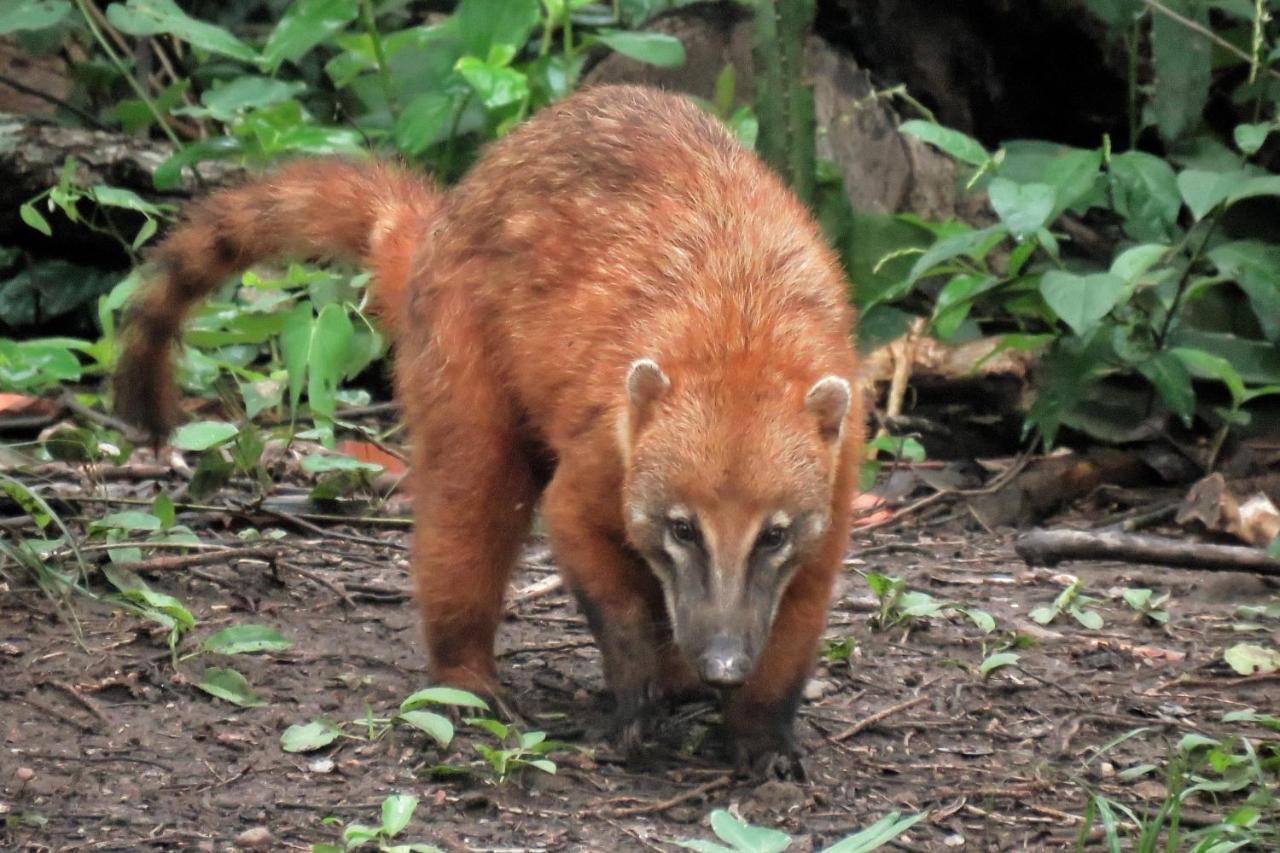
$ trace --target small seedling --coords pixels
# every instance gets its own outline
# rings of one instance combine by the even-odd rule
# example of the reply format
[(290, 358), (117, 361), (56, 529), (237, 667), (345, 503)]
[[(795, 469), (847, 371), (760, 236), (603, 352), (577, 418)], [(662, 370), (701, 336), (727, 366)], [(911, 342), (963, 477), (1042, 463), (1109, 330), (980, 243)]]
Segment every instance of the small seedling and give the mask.
[(1280, 651), (1255, 644), (1241, 643), (1225, 649), (1223, 653), (1224, 660), (1241, 676), (1272, 673), (1280, 671)]
[(954, 602), (939, 601), (926, 593), (907, 589), (903, 579), (874, 573), (866, 573), (865, 580), (879, 600), (880, 607), (875, 623), (884, 630), (900, 624), (940, 617), (947, 611), (959, 612), (966, 616), (984, 633), (989, 633), (995, 629), (995, 622), (989, 613), (980, 609), (967, 607)]
[(500, 742), (497, 746), (479, 743), (475, 744), (476, 749), (488, 763), (498, 783), (503, 784), (515, 773), (526, 768), (532, 768), (548, 774), (555, 774), (557, 770), (555, 762), (546, 757), (551, 752), (565, 748), (565, 744), (548, 740), (545, 733), (540, 731), (520, 732), (513, 727), (489, 718), (472, 718), (466, 721), (487, 732)]
[[(443, 714), (424, 709), (431, 706), (444, 706), (488, 710), (487, 702), (470, 692), (448, 687), (431, 687), (417, 691), (402, 701), (396, 714), (391, 717), (375, 717), (371, 710), (361, 719), (342, 725), (363, 726), (367, 740), (377, 740), (395, 725), (405, 725), (426, 734), (441, 747), (446, 747), (452, 742), (455, 733), (453, 723)], [(316, 719), (305, 723), (292, 725), (281, 736), (281, 748), (287, 752), (309, 752), (325, 747), (341, 736), (358, 737), (344, 734), (342, 726), (325, 719)]]
[(990, 673), (1000, 668), (1008, 666), (1012, 666), (1016, 667), (1021, 657), (1016, 653), (1007, 650), (994, 653), (987, 656), (982, 662), (979, 667), (979, 673), (984, 679), (988, 677)]
[(923, 462), (926, 457), (925, 449), (916, 439), (909, 437), (898, 437), (887, 435), (881, 435), (867, 442), (865, 456), (866, 461), (862, 462), (859, 471), (859, 488), (864, 491), (869, 490), (874, 484), (882, 469), (882, 462), (876, 457), (880, 454), (885, 454), (895, 460), (904, 460), (910, 462)]
[(838, 639), (828, 639), (824, 641), (821, 653), (822, 657), (830, 663), (846, 663), (850, 660), (858, 646), (858, 641), (850, 636)]
[[(342, 846), (327, 844), (316, 844), (312, 846), (312, 853), (341, 853), (372, 845), (384, 853), (440, 853), (439, 848), (425, 843), (391, 843), (409, 823), (419, 803), (417, 798), (407, 794), (395, 793), (384, 799), (381, 808), (381, 821), (378, 827), (356, 823), (345, 825), (342, 831)], [(325, 817), (322, 822), (328, 825), (342, 826), (341, 820), (335, 817)]]
[[(675, 845), (704, 853), (780, 853), (791, 845), (793, 839), (782, 831), (752, 825), (736, 818), (723, 809), (713, 811), (710, 816), (711, 829), (722, 843), (693, 839), (675, 841)], [(923, 818), (923, 814), (902, 818), (896, 811), (885, 816), (870, 826), (823, 849), (820, 853), (868, 853), (884, 846)]]
[(1169, 593), (1156, 597), (1151, 589), (1143, 588), (1125, 588), (1122, 592), (1122, 596), (1126, 603), (1143, 618), (1160, 625), (1168, 624), (1170, 614), (1162, 606), (1171, 598)]
[(1100, 614), (1088, 608), (1092, 605), (1098, 603), (1097, 599), (1083, 594), (1083, 580), (1075, 580), (1049, 605), (1043, 605), (1032, 610), (1029, 615), (1032, 620), (1042, 625), (1050, 624), (1064, 613), (1070, 616), (1083, 627), (1092, 630), (1100, 630), (1104, 624)]

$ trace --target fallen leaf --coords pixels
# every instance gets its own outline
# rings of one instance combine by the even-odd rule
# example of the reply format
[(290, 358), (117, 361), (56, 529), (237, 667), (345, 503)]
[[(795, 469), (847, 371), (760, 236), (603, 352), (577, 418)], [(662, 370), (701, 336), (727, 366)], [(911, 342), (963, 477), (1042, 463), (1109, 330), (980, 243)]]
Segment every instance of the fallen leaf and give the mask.
[(387, 474), (403, 474), (407, 469), (406, 464), (398, 457), (369, 442), (354, 440), (345, 440), (337, 443), (337, 451), (360, 461), (380, 465)]
[(57, 405), (54, 401), (39, 397), (15, 393), (0, 393), (0, 414), (15, 415), (53, 415), (57, 410)]

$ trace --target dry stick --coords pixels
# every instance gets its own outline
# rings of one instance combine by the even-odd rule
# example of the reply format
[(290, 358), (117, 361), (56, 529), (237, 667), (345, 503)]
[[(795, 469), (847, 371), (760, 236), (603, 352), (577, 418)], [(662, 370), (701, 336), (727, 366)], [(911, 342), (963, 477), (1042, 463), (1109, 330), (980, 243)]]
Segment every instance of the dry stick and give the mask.
[(136, 429), (122, 420), (110, 415), (96, 410), (79, 402), (72, 393), (68, 391), (61, 395), (58, 401), (60, 406), (85, 419), (100, 425), (117, 431), (128, 437), (135, 438), (139, 436)]
[[(267, 508), (263, 506), (259, 511), (278, 519), (295, 525), (325, 538), (338, 539), (378, 547), (386, 547), (404, 551), (408, 550), (407, 546), (399, 542), (382, 540), (334, 530), (328, 530), (296, 514)], [(339, 518), (344, 522), (350, 523), (351, 519)]]
[(60, 681), (48, 680), (47, 684), (65, 693), (91, 713), (105, 728), (110, 729), (114, 726), (114, 722), (96, 700), (84, 694), (73, 686)]
[(701, 798), (708, 793), (729, 786), (732, 781), (732, 776), (725, 774), (717, 777), (708, 782), (669, 798), (654, 803), (610, 810), (607, 814), (612, 817), (625, 817), (656, 814), (664, 812), (690, 801)]
[(318, 584), (326, 587), (336, 594), (347, 607), (354, 608), (356, 604), (355, 600), (349, 595), (348, 591), (338, 584), (314, 572), (291, 563), (281, 562), (280, 566)]
[[(828, 739), (837, 743), (849, 739), (865, 729), (875, 725), (889, 717), (923, 703), (931, 697), (927, 694), (922, 693), (916, 697), (882, 709), (854, 723)], [(922, 684), (919, 689), (922, 691), (931, 686), (939, 680), (940, 675)]]
[(1108, 560), (1212, 571), (1247, 571), (1280, 578), (1280, 560), (1269, 556), (1262, 550), (1250, 547), (1191, 543), (1171, 538), (1110, 532), (1095, 532), (1041, 529), (1019, 536), (1014, 543), (1015, 552), (1029, 565), (1053, 566), (1065, 560)]
[(214, 565), (235, 560), (256, 559), (273, 562), (280, 556), (280, 549), (275, 547), (245, 547), (218, 551), (203, 551), (198, 553), (165, 557), (155, 557), (143, 560), (116, 564), (117, 567), (136, 572), (171, 570), (179, 570), (195, 566)]

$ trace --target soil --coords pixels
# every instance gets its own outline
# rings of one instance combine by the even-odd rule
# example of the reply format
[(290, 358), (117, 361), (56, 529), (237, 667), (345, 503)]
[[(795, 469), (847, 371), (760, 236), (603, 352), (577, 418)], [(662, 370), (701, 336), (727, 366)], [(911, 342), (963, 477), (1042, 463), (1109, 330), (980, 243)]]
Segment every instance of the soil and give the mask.
[[(308, 849), (311, 843), (339, 843), (340, 830), (322, 819), (376, 824), (382, 799), (397, 789), (420, 797), (420, 806), (399, 839), (433, 843), (445, 850), (512, 851), (675, 850), (674, 840), (711, 837), (706, 815), (717, 807), (793, 835), (791, 850), (818, 850), (892, 811), (930, 814), (895, 843), (902, 850), (1048, 850), (1073, 848), (1090, 789), (1143, 811), (1157, 808), (1166, 794), (1160, 770), (1126, 781), (1121, 771), (1147, 762), (1163, 768), (1177, 740), (1188, 733), (1265, 737), (1265, 729), (1220, 721), (1225, 710), (1280, 708), (1280, 679), (1237, 677), (1222, 661), (1223, 648), (1240, 640), (1235, 605), (1273, 601), (1274, 591), (1253, 576), (1103, 564), (1071, 564), (1054, 571), (1028, 569), (1012, 554), (1010, 535), (967, 531), (958, 524), (877, 531), (856, 537), (831, 619), (830, 639), (855, 643), (848, 661), (824, 660), (807, 692), (798, 727), (809, 777), (806, 782), (748, 780), (728, 773), (717, 751), (712, 706), (683, 706), (658, 726), (648, 763), (629, 767), (614, 750), (596, 650), (572, 601), (560, 591), (516, 603), (500, 635), (501, 668), (527, 720), (573, 747), (552, 754), (558, 773), (527, 772), (499, 785), (473, 747), (493, 739), (464, 724), (450, 748), (441, 751), (414, 730), (395, 728), (370, 740), (366, 717), (389, 717), (404, 697), (428, 683), (410, 591), (404, 528), (325, 522), (311, 529), (292, 524), (275, 568), (260, 560), (148, 572), (150, 586), (180, 598), (199, 620), (179, 651), (195, 650), (205, 636), (234, 623), (274, 625), (295, 643), (285, 652), (172, 662), (162, 629), (109, 603), (75, 600), (79, 632), (38, 590), (11, 582), (0, 599), (0, 845), (13, 850), (169, 850)], [(961, 613), (879, 629), (874, 624), (876, 605), (860, 572), (900, 575), (911, 589), (991, 613), (999, 627), (987, 636)], [(1065, 616), (1044, 629), (1027, 619), (1031, 608), (1051, 602), (1070, 581), (1063, 571), (1082, 578), (1106, 624), (1088, 631)], [(235, 666), (267, 703), (243, 710), (194, 686), (206, 665)], [(279, 739), (287, 726), (321, 717), (344, 724), (347, 736), (315, 753), (285, 753)], [(231, 511), (179, 513), (204, 539), (232, 544), (252, 519)], [(1168, 627), (1141, 620), (1119, 597), (1117, 589), (1134, 585), (1170, 593)], [(1021, 650), (1020, 665), (980, 678), (976, 667), (1015, 630), (1035, 641)], [(544, 546), (530, 542), (515, 589), (527, 588), (555, 571)], [(1218, 820), (1231, 802), (1189, 802), (1183, 823)], [(1274, 620), (1249, 637), (1273, 646), (1280, 638)]]

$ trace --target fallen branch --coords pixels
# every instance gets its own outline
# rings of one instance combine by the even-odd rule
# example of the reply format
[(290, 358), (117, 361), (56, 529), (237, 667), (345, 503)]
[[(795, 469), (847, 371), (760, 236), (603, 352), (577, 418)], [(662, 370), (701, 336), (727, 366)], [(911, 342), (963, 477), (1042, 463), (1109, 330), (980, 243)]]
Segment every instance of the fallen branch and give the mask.
[[(856, 722), (829, 738), (833, 742), (841, 742), (882, 721), (889, 717), (924, 703), (930, 698), (929, 694), (922, 693), (916, 697), (882, 709)], [(925, 689), (939, 679), (935, 678), (921, 686), (921, 690)]]
[(116, 567), (138, 572), (178, 570), (196, 566), (213, 565), (237, 560), (252, 559), (265, 560), (273, 563), (280, 555), (280, 549), (276, 547), (244, 547), (224, 550), (207, 551), (191, 554), (163, 557), (156, 557), (132, 562), (116, 563)]
[(1255, 548), (1195, 543), (1174, 539), (1108, 531), (1099, 533), (1069, 530), (1036, 530), (1016, 538), (1014, 550), (1030, 566), (1051, 566), (1067, 560), (1105, 560), (1214, 571), (1246, 571), (1280, 578), (1280, 561)]
[(708, 782), (669, 798), (648, 804), (608, 810), (607, 814), (612, 817), (625, 817), (656, 814), (664, 812), (684, 803), (699, 799), (711, 792), (730, 785), (732, 781), (731, 775), (721, 775)]

